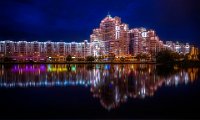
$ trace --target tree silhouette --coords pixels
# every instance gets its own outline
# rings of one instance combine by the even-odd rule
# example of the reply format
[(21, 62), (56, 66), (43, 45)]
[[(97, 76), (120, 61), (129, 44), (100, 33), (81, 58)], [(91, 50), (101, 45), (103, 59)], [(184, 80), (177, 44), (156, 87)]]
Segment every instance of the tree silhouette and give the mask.
[(87, 56), (86, 59), (86, 61), (94, 61), (96, 59), (92, 56)]
[(72, 61), (73, 60), (71, 55), (69, 55), (66, 57), (66, 61)]
[(163, 51), (158, 52), (156, 56), (156, 62), (159, 63), (171, 63), (175, 62), (176, 57), (177, 57), (175, 53), (174, 55), (171, 51), (167, 50), (163, 50)]

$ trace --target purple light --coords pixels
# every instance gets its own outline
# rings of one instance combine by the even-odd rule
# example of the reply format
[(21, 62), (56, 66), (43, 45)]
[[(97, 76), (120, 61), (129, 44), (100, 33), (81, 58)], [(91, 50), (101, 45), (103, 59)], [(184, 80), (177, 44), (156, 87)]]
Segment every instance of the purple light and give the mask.
[(40, 70), (46, 70), (46, 69), (45, 65), (40, 65)]
[(35, 66), (35, 67), (28, 65), (24, 66), (26, 67), (18, 66), (17, 68), (16, 64), (11, 70), (13, 72), (20, 72), (18, 71), (27, 72), (35, 72), (42, 71), (43, 72), (47, 70), (45, 66), (46, 65)]

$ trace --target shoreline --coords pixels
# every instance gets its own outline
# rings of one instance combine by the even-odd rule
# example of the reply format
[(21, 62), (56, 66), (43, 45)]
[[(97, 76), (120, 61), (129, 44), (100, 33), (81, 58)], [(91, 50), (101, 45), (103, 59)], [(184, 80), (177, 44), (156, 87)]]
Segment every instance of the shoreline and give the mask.
[(200, 61), (189, 61), (183, 62), (185, 61), (179, 62), (177, 62), (169, 64), (167, 63), (168, 64), (162, 63), (158, 63), (150, 61), (129, 61), (131, 62), (125, 61), (119, 61), (121, 62), (116, 61), (110, 62), (112, 61), (103, 61), (99, 62), (95, 61), (90, 62), (84, 61), (74, 61), (72, 62), (0, 62), (0, 65), (7, 65), (11, 64), (9, 65), (18, 64), (149, 64), (161, 66), (166, 67), (166, 66), (170, 67), (171, 66), (176, 66), (182, 68), (192, 67), (196, 67), (200, 68)]
[(135, 62), (137, 61), (131, 62), (109, 62), (111, 61), (107, 62), (82, 62), (78, 61), (80, 62), (74, 61), (76, 62), (0, 62), (0, 64), (158, 64), (155, 62), (139, 62), (141, 61)]

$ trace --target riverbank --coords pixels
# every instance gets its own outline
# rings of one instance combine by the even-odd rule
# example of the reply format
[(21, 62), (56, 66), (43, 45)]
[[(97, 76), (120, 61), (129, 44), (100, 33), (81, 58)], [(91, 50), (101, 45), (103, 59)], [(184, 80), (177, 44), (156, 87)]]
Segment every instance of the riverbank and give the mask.
[(148, 61), (99, 61), (101, 62), (93, 61), (89, 62), (87, 61), (71, 61), (69, 62), (0, 62), (0, 64), (156, 64), (156, 62)]

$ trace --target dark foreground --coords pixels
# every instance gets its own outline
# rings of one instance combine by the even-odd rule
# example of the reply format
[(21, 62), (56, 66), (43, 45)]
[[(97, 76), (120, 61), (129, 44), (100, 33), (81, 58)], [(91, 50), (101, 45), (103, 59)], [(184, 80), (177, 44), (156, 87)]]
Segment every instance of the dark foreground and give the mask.
[(73, 65), (69, 66), (65, 65), (13, 65), (9, 66), (1, 65), (0, 70), (0, 118), (199, 118), (200, 108), (199, 102), (200, 100), (200, 87), (199, 68), (193, 68), (184, 69), (176, 68), (160, 68), (153, 65), (108, 65), (97, 65), (93, 66), (81, 65)]
[[(69, 87), (67, 88), (39, 88), (17, 89), (1, 90), (1, 109), (0, 118), (199, 118), (199, 91), (199, 85), (191, 85), (193, 86), (174, 88), (176, 87), (168, 88), (161, 88), (156, 94), (153, 98), (147, 98), (143, 100), (137, 99), (129, 99), (126, 103), (122, 105), (118, 108), (114, 110), (109, 111), (104, 109), (100, 104), (98, 99), (94, 99), (88, 90), (90, 89)], [(198, 82), (194, 84), (199, 84)]]

